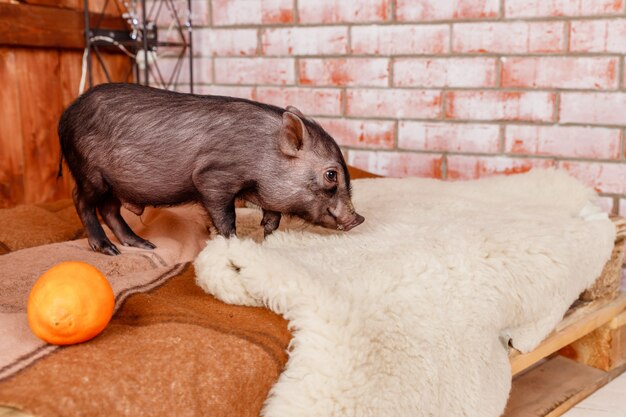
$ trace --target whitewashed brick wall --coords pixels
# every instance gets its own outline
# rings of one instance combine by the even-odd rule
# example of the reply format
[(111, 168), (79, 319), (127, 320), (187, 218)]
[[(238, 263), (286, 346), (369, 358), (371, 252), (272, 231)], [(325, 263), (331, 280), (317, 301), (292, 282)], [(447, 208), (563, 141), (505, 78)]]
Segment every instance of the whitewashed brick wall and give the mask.
[(465, 179), (522, 172), (535, 166), (563, 168), (603, 193), (606, 208), (626, 213), (626, 161), (624, 153), (626, 122), (626, 99), (624, 54), (626, 50), (626, 0), (193, 0), (196, 8), (195, 51), (198, 57), (196, 87), (201, 92), (239, 96), (284, 106), (291, 104), (317, 119), (343, 145), (350, 163), (381, 174), (397, 176), (415, 175), (449, 179)]

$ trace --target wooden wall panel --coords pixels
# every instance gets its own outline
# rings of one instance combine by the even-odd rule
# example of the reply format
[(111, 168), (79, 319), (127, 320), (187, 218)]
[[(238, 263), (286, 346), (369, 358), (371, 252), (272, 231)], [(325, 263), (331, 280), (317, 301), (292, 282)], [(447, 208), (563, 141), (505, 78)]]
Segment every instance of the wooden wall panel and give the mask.
[[(66, 48), (81, 49), (85, 48), (84, 29), (84, 13), (80, 10), (57, 7), (49, 7), (31, 4), (8, 4), (0, 3), (0, 45), (4, 46), (52, 48)], [(120, 30), (128, 29), (126, 22), (117, 15), (108, 14), (104, 15), (91, 13), (90, 17), (91, 25)]]
[(82, 8), (83, 0), (20, 0), (24, 3), (35, 5), (39, 5), (46, 6), (64, 8), (77, 9), (78, 7)]
[[(84, 0), (20, 0), (26, 4), (38, 5), (83, 10)], [(89, 0), (89, 11), (100, 13), (105, 5), (106, 2), (106, 12), (112, 14), (118, 14), (118, 10), (115, 4), (115, 0), (93, 0)], [(5, 2), (10, 2), (10, 0), (5, 0)]]
[(24, 201), (24, 195), (23, 178), (24, 166), (22, 148), (22, 141), (21, 118), (19, 102), (19, 93), (15, 85), (7, 84), (19, 78), (14, 51), (7, 48), (0, 48), (0, 78), (4, 85), (0, 90), (0, 132), (0, 207), (5, 207), (14, 202)]
[[(62, 178), (57, 178), (60, 149), (57, 128), (59, 118), (63, 111), (78, 95), (82, 65), (82, 52), (66, 50), (19, 48), (0, 48), (0, 77), (5, 84), (0, 93), (0, 102), (4, 111), (0, 113), (0, 207), (8, 207), (22, 203), (38, 203), (70, 197), (73, 183), (66, 166)], [(113, 77), (119, 81), (128, 73), (131, 67), (129, 59), (125, 55), (113, 54), (103, 54), (104, 59)], [(94, 73), (94, 84), (105, 82), (106, 77), (93, 57)]]
[[(70, 197), (73, 186), (71, 176), (64, 165), (64, 178), (57, 179), (60, 149), (57, 131), (58, 120), (62, 112), (78, 95), (82, 66), (83, 49), (72, 49), (1, 46), (0, 51), (0, 78), (3, 84), (0, 90), (0, 183), (0, 207), (8, 207), (25, 203), (39, 203)], [(131, 62), (127, 56), (119, 53), (113, 54), (102, 53), (103, 58), (114, 81), (132, 81)], [(57, 7), (74, 8), (82, 5), (82, 0), (64, 0), (46, 3), (47, 0), (33, 0), (28, 3), (42, 5), (53, 4)], [(94, 55), (92, 61), (94, 72), (94, 84), (106, 82), (106, 77)], [(89, 9), (102, 7), (104, 0), (92, 0)], [(34, 7), (26, 5), (17, 7)], [(74, 29), (81, 31), (82, 27)]]
[(55, 134), (61, 107), (61, 92), (59, 80), (60, 65), (59, 56), (59, 51), (53, 50), (15, 48), (17, 66), (20, 70), (20, 75), (17, 81), (17, 85), (20, 97), (19, 102), (21, 117), (24, 160), (24, 188), (25, 200), (35, 202), (55, 200), (67, 194), (63, 188), (62, 183), (57, 183), (55, 168), (58, 164), (59, 152), (59, 144)]
[(78, 95), (81, 76), (83, 51), (77, 51), (65, 50), (60, 53), (60, 69), (61, 101), (64, 108), (68, 106)]

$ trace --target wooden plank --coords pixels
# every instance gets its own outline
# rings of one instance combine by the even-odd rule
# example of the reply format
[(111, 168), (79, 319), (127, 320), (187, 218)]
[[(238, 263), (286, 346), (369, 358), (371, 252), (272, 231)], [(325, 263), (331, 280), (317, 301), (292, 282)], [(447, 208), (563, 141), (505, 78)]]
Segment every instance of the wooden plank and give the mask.
[(371, 173), (353, 166), (348, 166), (349, 173), (351, 179), (368, 178), (381, 178), (381, 176), (376, 174)]
[(82, 51), (64, 50), (60, 52), (59, 60), (60, 58), (60, 79), (61, 99), (62, 107), (65, 108), (78, 96), (82, 69)]
[(626, 363), (626, 311), (625, 311), (605, 325), (600, 327), (582, 338), (561, 349), (559, 353), (564, 356), (590, 366), (607, 371), (620, 367)]
[[(67, 9), (73, 9), (82, 11), (84, 10), (83, 6), (84, 4), (83, 0), (18, 0), (22, 3), (26, 3), (39, 6), (60, 7)], [(116, 2), (121, 3), (123, 2), (120, 0), (89, 0), (89, 10), (93, 13), (102, 13), (103, 7), (106, 5), (105, 13), (115, 16), (120, 15)]]
[(15, 81), (19, 74), (14, 51), (8, 48), (0, 48), (0, 80), (3, 80), (3, 85), (0, 89), (0, 126), (3, 126), (0, 130), (0, 208), (10, 207), (23, 200), (24, 196), (24, 189), (23, 180), (24, 166), (22, 146), (21, 113), (18, 105), (19, 97), (18, 87)]
[(619, 297), (613, 300), (608, 301), (602, 300), (594, 301), (582, 307), (567, 317), (558, 325), (556, 330), (541, 343), (537, 348), (530, 352), (525, 354), (521, 354), (517, 351), (513, 351), (510, 356), (513, 375), (517, 374), (544, 358), (588, 334), (603, 325), (607, 323), (626, 309), (626, 293), (621, 293)]
[[(104, 5), (107, 8), (103, 10), (106, 14), (115, 15), (119, 15), (119, 9), (117, 8), (115, 0), (99, 0), (90, 0), (89, 4), (89, 8), (91, 12), (102, 13)], [(83, 3), (84, 2), (80, 1), (79, 8), (83, 11)], [(121, 0), (119, 3), (123, 3)]]
[(81, 0), (20, 0), (21, 2), (26, 3), (31, 5), (35, 5), (55, 7), (74, 9), (81, 7), (82, 9), (83, 1)]
[(14, 408), (8, 407), (0, 406), (0, 417), (32, 417), (32, 415), (21, 411)]
[[(60, 153), (57, 131), (58, 118), (62, 112), (78, 95), (82, 64), (82, 51), (20, 48), (0, 48), (0, 76), (5, 86), (0, 90), (0, 105), (3, 110), (0, 114), (0, 207), (11, 207), (19, 204), (51, 201), (72, 196), (73, 180), (65, 167), (63, 179), (57, 181), (58, 161)], [(114, 81), (124, 81), (132, 63), (126, 55), (102, 53)], [(94, 57), (94, 82), (99, 83), (107, 81)]]
[(626, 326), (626, 310), (613, 319), (611, 321), (609, 324), (610, 329), (617, 329)]
[(15, 53), (20, 74), (17, 80), (20, 96), (19, 101), (22, 129), (24, 161), (24, 202), (31, 203), (36, 203), (55, 200), (67, 196), (68, 192), (62, 182), (57, 182), (56, 177), (60, 152), (57, 130), (58, 119), (62, 111), (61, 96), (59, 81), (59, 73), (60, 67), (58, 51), (41, 49), (37, 50), (16, 48)]
[(558, 417), (575, 405), (607, 383), (618, 374), (606, 372), (584, 365), (567, 358), (558, 355), (551, 358), (534, 368), (514, 379), (508, 403), (503, 417)]
[[(84, 4), (83, 0), (20, 0), (21, 2), (33, 5), (39, 5), (43, 6), (67, 8), (71, 9), (84, 10), (83, 6)], [(115, 15), (119, 14), (115, 4), (116, 0), (109, 0), (108, 2), (105, 0), (89, 0), (89, 7), (90, 11), (99, 13), (101, 12), (106, 2), (106, 13)]]
[[(85, 45), (84, 38), (84, 17), (83, 12), (78, 10), (22, 4), (12, 4), (0, 3), (0, 45), (40, 47), (55, 47), (74, 49), (83, 49)], [(112, 29), (126, 29), (126, 23), (118, 17), (107, 15), (102, 22), (101, 27)], [(95, 23), (97, 16), (92, 14), (91, 20)]]
[[(82, 59), (83, 53), (80, 51), (64, 50), (60, 52), (60, 73), (59, 81), (61, 93), (61, 106), (63, 110), (69, 106), (78, 96), (82, 69)], [(64, 184), (65, 189), (68, 193), (68, 197), (71, 196), (70, 192), (74, 187), (74, 182), (70, 172), (66, 164), (63, 164), (63, 175), (61, 180)]]
[[(83, 55), (82, 51), (66, 50), (62, 50), (60, 54), (60, 65), (61, 101), (64, 109), (78, 96), (82, 69), (82, 61)], [(106, 65), (112, 82), (132, 82), (133, 80), (131, 68), (132, 62), (125, 54), (112, 54), (107, 52), (101, 54)], [(95, 56), (92, 56), (92, 64), (94, 85), (107, 82), (106, 76)], [(86, 82), (85, 89), (88, 87)], [(126, 76), (130, 74), (130, 78)]]
[[(133, 78), (131, 68), (132, 63), (129, 57), (124, 54), (114, 54), (101, 52), (107, 70), (111, 78), (111, 82), (132, 82)], [(92, 65), (94, 85), (107, 82), (107, 78), (102, 66), (98, 61), (94, 53), (92, 56)], [(131, 77), (127, 77), (128, 74)], [(85, 88), (87, 89), (87, 83)]]

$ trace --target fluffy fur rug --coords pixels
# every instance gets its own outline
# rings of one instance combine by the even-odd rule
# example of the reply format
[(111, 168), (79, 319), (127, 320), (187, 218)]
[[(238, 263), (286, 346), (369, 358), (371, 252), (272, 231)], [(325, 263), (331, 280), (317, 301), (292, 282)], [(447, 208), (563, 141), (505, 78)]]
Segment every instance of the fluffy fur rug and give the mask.
[[(367, 222), (347, 234), (311, 228), (276, 233), (260, 244), (250, 239), (213, 239), (196, 259), (197, 282), (203, 289), (228, 303), (267, 307), (288, 319), (294, 333), (288, 364), (266, 402), (262, 415), (274, 417), (311, 416), (465, 416), (498, 417), (503, 411), (510, 387), (511, 375), (507, 352), (509, 342), (521, 351), (531, 350), (551, 331), (577, 296), (596, 279), (610, 255), (615, 235), (613, 224), (590, 201), (595, 194), (560, 171), (535, 171), (527, 174), (468, 182), (447, 183), (425, 179), (379, 179), (354, 181), (354, 203)], [(259, 216), (242, 210), (238, 216)]]

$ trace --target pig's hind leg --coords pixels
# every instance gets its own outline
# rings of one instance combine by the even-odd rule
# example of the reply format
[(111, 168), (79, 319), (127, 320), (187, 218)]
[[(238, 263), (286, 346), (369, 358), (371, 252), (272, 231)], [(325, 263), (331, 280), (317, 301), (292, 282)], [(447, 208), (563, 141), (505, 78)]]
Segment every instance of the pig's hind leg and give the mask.
[(120, 214), (121, 203), (119, 199), (113, 195), (109, 193), (103, 201), (99, 204), (98, 209), (104, 221), (113, 232), (122, 245), (136, 247), (146, 249), (154, 249), (156, 246), (150, 242), (136, 235)]
[(73, 197), (77, 212), (87, 232), (89, 245), (95, 251), (110, 255), (119, 255), (120, 253), (116, 246), (109, 240), (99, 222), (96, 214), (96, 210), (98, 198), (94, 193), (89, 193), (77, 186), (74, 188)]

